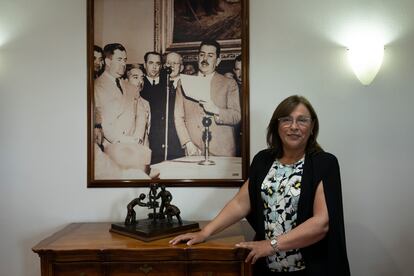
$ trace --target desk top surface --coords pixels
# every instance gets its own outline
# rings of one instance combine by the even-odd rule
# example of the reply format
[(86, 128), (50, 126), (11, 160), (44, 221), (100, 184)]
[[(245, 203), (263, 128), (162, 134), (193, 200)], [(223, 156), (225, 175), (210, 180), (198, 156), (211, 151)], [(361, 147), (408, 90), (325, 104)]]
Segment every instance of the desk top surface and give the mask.
[[(226, 229), (220, 233), (209, 238), (206, 242), (189, 247), (184, 243), (174, 246), (169, 244), (170, 237), (148, 242), (141, 241), (136, 239), (115, 233), (109, 231), (111, 224), (110, 222), (94, 223), (72, 223), (49, 237), (43, 240), (33, 247), (33, 251), (40, 254), (47, 251), (77, 251), (81, 250), (96, 251), (106, 251), (127, 250), (131, 251), (140, 250), (158, 250), (162, 249), (171, 250), (206, 250), (211, 249), (216, 250), (237, 250), (235, 244), (242, 241), (253, 240), (254, 232), (246, 221), (242, 221)], [(202, 221), (199, 226), (205, 225), (208, 222)]]

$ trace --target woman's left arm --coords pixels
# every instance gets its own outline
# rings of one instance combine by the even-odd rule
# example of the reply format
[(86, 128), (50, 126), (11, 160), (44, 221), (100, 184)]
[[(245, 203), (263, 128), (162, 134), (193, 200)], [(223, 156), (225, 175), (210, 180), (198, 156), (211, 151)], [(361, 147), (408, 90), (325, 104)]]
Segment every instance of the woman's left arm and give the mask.
[[(286, 251), (294, 249), (306, 247), (319, 241), (325, 237), (329, 229), (329, 218), (322, 180), (318, 185), (315, 194), (313, 206), (313, 216), (308, 219), (290, 231), (277, 237), (278, 247), (279, 251)], [(269, 240), (263, 240), (261, 241), (243, 242), (236, 245), (237, 246), (251, 250), (245, 261), (254, 264), (258, 258), (273, 255), (274, 251)]]

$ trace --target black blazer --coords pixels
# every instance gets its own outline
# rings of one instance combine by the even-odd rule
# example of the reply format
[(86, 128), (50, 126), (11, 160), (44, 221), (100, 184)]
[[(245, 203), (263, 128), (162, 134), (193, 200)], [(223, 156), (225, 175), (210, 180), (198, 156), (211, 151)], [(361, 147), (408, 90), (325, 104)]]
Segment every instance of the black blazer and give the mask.
[[(341, 186), (339, 165), (335, 156), (326, 152), (320, 152), (306, 155), (302, 179), (302, 183), (301, 192), (298, 205), (297, 225), (312, 217), (315, 192), (318, 185), (322, 179), (324, 190), (325, 198), (329, 215), (329, 230), (327, 234), (321, 241), (300, 250), (304, 259), (308, 276), (349, 276), (350, 272), (346, 249)], [(249, 193), (251, 209), (251, 213), (247, 216), (249, 222), (256, 232), (256, 240), (261, 240), (265, 239), (264, 226), (263, 203), (260, 190), (262, 183), (275, 159), (274, 155), (267, 149), (260, 152), (255, 156), (250, 167), (249, 184)], [(264, 259), (258, 264), (265, 265)]]
[[(166, 113), (166, 107), (167, 103), (166, 96), (167, 91), (166, 76), (161, 75), (159, 84), (153, 86), (145, 76), (144, 81), (144, 87), (140, 95), (149, 102), (151, 115), (151, 123), (149, 135), (149, 146), (152, 151), (151, 164), (158, 163), (164, 161), (165, 153), (165, 142), (166, 122), (167, 118)], [(170, 86), (169, 94), (168, 107), (168, 145), (167, 160), (183, 157), (185, 153), (179, 141), (174, 121), (175, 96), (176, 92), (173, 86)]]

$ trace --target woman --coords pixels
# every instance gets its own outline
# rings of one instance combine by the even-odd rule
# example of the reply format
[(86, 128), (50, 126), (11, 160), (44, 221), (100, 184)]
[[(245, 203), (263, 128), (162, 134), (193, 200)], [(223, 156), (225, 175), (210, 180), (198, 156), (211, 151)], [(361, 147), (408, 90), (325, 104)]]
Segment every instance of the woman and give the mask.
[(281, 102), (274, 112), (269, 124), (267, 134), (268, 149), (261, 151), (255, 156), (251, 165), (249, 178), (236, 195), (211, 222), (198, 232), (180, 235), (170, 241), (173, 245), (186, 240), (188, 245), (199, 243), (246, 216), (256, 233), (255, 241), (238, 243), (236, 246), (251, 250), (245, 261), (255, 264), (254, 275), (330, 275), (350, 275), (346, 252), (339, 167), (336, 157), (322, 150), (316, 140), (319, 128), (318, 118), (311, 104), (303, 97), (294, 95)]

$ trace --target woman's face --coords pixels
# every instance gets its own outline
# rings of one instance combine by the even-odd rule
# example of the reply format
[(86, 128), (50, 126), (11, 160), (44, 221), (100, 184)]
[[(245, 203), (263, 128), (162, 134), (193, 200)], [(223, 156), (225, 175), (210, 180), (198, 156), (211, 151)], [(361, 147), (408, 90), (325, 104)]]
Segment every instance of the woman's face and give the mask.
[(278, 131), (280, 139), (281, 139), (284, 151), (294, 151), (303, 150), (305, 153), (307, 142), (311, 134), (314, 124), (309, 111), (304, 104), (299, 104), (290, 114), (290, 115), (279, 119), (278, 126)]

